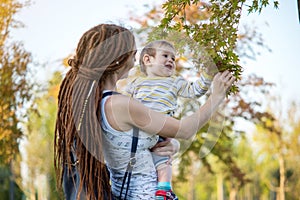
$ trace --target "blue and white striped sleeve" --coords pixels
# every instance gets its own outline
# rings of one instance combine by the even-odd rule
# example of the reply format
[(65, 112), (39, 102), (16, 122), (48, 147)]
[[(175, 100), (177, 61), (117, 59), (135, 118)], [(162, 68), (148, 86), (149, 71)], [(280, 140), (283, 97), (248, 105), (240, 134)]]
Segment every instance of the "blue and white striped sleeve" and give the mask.
[(200, 97), (204, 95), (208, 90), (211, 84), (213, 77), (204, 72), (203, 72), (197, 80), (193, 82), (185, 80), (183, 77), (178, 77), (176, 81), (176, 86), (177, 84), (178, 91), (177, 95), (186, 98), (191, 98)]

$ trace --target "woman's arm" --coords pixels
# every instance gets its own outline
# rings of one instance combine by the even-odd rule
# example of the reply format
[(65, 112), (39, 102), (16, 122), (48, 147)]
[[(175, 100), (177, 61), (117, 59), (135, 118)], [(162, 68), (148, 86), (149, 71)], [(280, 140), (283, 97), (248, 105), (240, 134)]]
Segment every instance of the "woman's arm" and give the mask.
[(133, 125), (151, 134), (158, 134), (165, 137), (188, 139), (195, 135), (202, 126), (204, 126), (211, 116), (217, 109), (224, 99), (226, 92), (230, 87), (234, 81), (234, 78), (228, 70), (222, 73), (219, 73), (214, 77), (212, 93), (204, 105), (199, 108), (195, 113), (180, 120), (167, 116), (164, 114), (151, 110), (138, 101), (128, 97), (120, 95), (115, 95), (110, 98), (105, 106), (108, 120), (112, 127), (118, 130), (127, 130), (131, 129)]

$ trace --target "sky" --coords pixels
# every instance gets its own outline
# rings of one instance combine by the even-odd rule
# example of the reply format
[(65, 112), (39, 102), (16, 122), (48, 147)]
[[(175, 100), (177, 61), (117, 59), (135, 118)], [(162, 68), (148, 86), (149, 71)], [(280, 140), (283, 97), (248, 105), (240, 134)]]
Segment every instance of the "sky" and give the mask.
[[(41, 69), (42, 73), (48, 75), (50, 71), (58, 65), (61, 59), (73, 53), (82, 34), (91, 27), (100, 23), (106, 23), (113, 22), (130, 26), (133, 25), (128, 21), (129, 15), (129, 11), (134, 11), (136, 14), (143, 13), (145, 3), (164, 2), (151, 0), (144, 1), (138, 0), (116, 0), (112, 1), (102, 0), (36, 0), (32, 5), (24, 9), (17, 15), (17, 19), (24, 23), (26, 27), (12, 31), (13, 40), (23, 41), (26, 50), (32, 53), (34, 60), (43, 63), (47, 63), (45, 69)], [(255, 61), (248, 60), (246, 64), (243, 64), (245, 74), (254, 73), (262, 77), (267, 81), (275, 83), (277, 92), (283, 99), (283, 101), (300, 100), (300, 91), (299, 87), (300, 83), (300, 24), (297, 9), (297, 0), (280, 0), (279, 9), (275, 9), (271, 6), (263, 10), (261, 14), (257, 14), (243, 15), (241, 23), (246, 23), (255, 27), (262, 33), (266, 43), (273, 52), (264, 51)]]

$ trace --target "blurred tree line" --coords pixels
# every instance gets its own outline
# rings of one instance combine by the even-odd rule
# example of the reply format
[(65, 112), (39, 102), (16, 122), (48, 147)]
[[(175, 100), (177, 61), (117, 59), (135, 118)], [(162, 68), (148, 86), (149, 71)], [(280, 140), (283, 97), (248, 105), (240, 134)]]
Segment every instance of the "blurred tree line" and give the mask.
[[(142, 46), (147, 42), (157, 39), (166, 39), (172, 41), (178, 50), (177, 71), (187, 78), (197, 77), (206, 66), (214, 66), (216, 71), (230, 70), (239, 81), (230, 89), (226, 102), (207, 125), (201, 129), (195, 138), (189, 141), (181, 141), (181, 151), (175, 160), (173, 186), (180, 199), (215, 199), (220, 200), (231, 199), (272, 199), (276, 200), (295, 199), (299, 197), (300, 186), (298, 182), (300, 171), (296, 169), (299, 164), (299, 111), (296, 103), (291, 103), (286, 116), (279, 98), (269, 93), (275, 85), (265, 82), (263, 78), (256, 75), (243, 76), (240, 58), (255, 59), (259, 52), (254, 49), (258, 46), (269, 50), (260, 33), (248, 24), (242, 27), (240, 23), (241, 12), (261, 12), (263, 8), (271, 4), (277, 9), (278, 2), (265, 0), (239, 1), (192, 1), (188, 0), (174, 1), (169, 0), (161, 5), (147, 5), (148, 11), (142, 16), (137, 16), (132, 12), (129, 19), (136, 23), (139, 28), (135, 30), (138, 45)], [(56, 113), (56, 100), (59, 84), (63, 77), (62, 72), (55, 72), (43, 92), (37, 94), (39, 86), (28, 79), (32, 62), (31, 54), (25, 51), (21, 42), (6, 44), (10, 29), (21, 26), (20, 22), (12, 20), (17, 11), (29, 3), (21, 4), (13, 0), (6, 1), (1, 0), (1, 40), (0, 52), (1, 88), (0, 113), (2, 117), (0, 132), (0, 169), (0, 196), (7, 200), (13, 184), (15, 200), (25, 196), (29, 199), (59, 199), (59, 193), (56, 189), (53, 165), (53, 131)], [(181, 100), (177, 117), (181, 117), (201, 106), (206, 97), (193, 101)], [(25, 137), (24, 148), (24, 153), (20, 154), (19, 143)], [(21, 160), (26, 169), (26, 174), (22, 176), (20, 170)], [(252, 133), (246, 132), (245, 127), (252, 127)], [(62, 63), (62, 70), (65, 63), (65, 59)], [(24, 106), (32, 109), (22, 109)], [(240, 128), (237, 124), (244, 124)]]
[(26, 110), (32, 101), (33, 99), (33, 89), (35, 84), (31, 82), (29, 78), (31, 71), (30, 65), (32, 61), (31, 54), (25, 50), (22, 43), (17, 41), (12, 41), (10, 37), (10, 33), (12, 29), (22, 27), (22, 23), (14, 19), (15, 14), (23, 7), (29, 4), (26, 2), (22, 3), (12, 0), (1, 0), (0, 3), (0, 81), (0, 94), (1, 98), (0, 103), (0, 116), (1, 120), (0, 124), (0, 197), (4, 199), (20, 199), (23, 195), (24, 191), (22, 190), (20, 172), (20, 162), (21, 160), (19, 148), (20, 140), (24, 136), (24, 132), (20, 125), (22, 122), (26, 121)]
[[(230, 91), (236, 95), (230, 96), (223, 108), (215, 115), (207, 126), (203, 128), (194, 140), (189, 142), (182, 142), (182, 151), (179, 157), (178, 174), (174, 180), (175, 190), (184, 199), (286, 199), (295, 199), (300, 195), (289, 188), (296, 183), (290, 183), (292, 177), (297, 179), (296, 165), (292, 164), (292, 168), (287, 164), (295, 160), (295, 151), (299, 143), (298, 134), (295, 126), (284, 126), (293, 120), (299, 122), (297, 106), (293, 106), (293, 113), (284, 123), (281, 116), (273, 111), (283, 110), (281, 106), (269, 108), (266, 102), (275, 102), (270, 92), (274, 84), (266, 83), (263, 78), (255, 75), (241, 77), (242, 67), (240, 63), (240, 58), (255, 59), (260, 53), (255, 50), (258, 46), (270, 51), (259, 32), (249, 25), (244, 25), (242, 29), (239, 22), (243, 8), (249, 13), (256, 12), (261, 12), (264, 7), (271, 3), (267, 1), (211, 1), (207, 2), (191, 1), (169, 1), (160, 6), (153, 6), (145, 17), (138, 16), (131, 18), (142, 26), (138, 31), (138, 36), (142, 35), (141, 41), (149, 41), (164, 38), (173, 42), (179, 50), (178, 71), (189, 76), (196, 76), (203, 68), (213, 65), (220, 71), (227, 69), (231, 71), (239, 82)], [(234, 125), (242, 120), (252, 124), (257, 128), (251, 137), (245, 134), (245, 129), (240, 129)], [(197, 108), (202, 102), (183, 102), (181, 113), (187, 113)], [(274, 0), (273, 4), (276, 9), (279, 3)], [(262, 140), (256, 140), (260, 135), (264, 136)], [(206, 187), (202, 183), (209, 183)], [(183, 190), (185, 182), (186, 190)]]

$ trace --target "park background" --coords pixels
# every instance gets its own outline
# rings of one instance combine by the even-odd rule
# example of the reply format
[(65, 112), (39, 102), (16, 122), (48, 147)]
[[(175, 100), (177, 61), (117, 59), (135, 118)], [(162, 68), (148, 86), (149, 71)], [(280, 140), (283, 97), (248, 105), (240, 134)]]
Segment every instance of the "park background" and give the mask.
[[(202, 160), (198, 158), (199, 144), (204, 141), (196, 137), (185, 146), (175, 166), (178, 173), (174, 180), (174, 189), (182, 199), (297, 199), (299, 195), (299, 149), (299, 102), (300, 94), (299, 85), (300, 81), (298, 77), (300, 62), (298, 55), (300, 51), (300, 25), (297, 0), (279, 1), (278, 9), (273, 8), (271, 0), (269, 6), (265, 8), (259, 13), (248, 13), (244, 11), (240, 21), (240, 28), (245, 27), (250, 39), (247, 41), (254, 52), (253, 57), (240, 55), (240, 64), (243, 68), (242, 79), (255, 84), (243, 85), (248, 92), (241, 89), (244, 95), (236, 101), (239, 106), (248, 106), (242, 113), (247, 113), (253, 104), (257, 105), (258, 113), (263, 113), (265, 118), (237, 117), (237, 113), (227, 112), (226, 117), (235, 118), (234, 125), (230, 125), (224, 130), (212, 152)], [(17, 117), (26, 116), (19, 122), (17, 126), (21, 133), (15, 139), (19, 150), (10, 150), (9, 143), (4, 139), (11, 136), (1, 129), (1, 151), (1, 155), (21, 153), (9, 162), (1, 157), (0, 190), (0, 199), (8, 199), (13, 196), (17, 199), (25, 198), (30, 199), (57, 199), (58, 195), (55, 186), (53, 167), (53, 129), (55, 118), (55, 105), (58, 86), (67, 69), (64, 65), (65, 59), (73, 53), (80, 37), (85, 30), (99, 23), (112, 23), (123, 24), (136, 30), (142, 26), (137, 19), (149, 21), (153, 23), (160, 20), (147, 19), (146, 13), (151, 13), (152, 8), (160, 8), (165, 1), (143, 1), (133, 0), (108, 2), (95, 0), (74, 2), (69, 0), (61, 1), (56, 0), (50, 1), (38, 0), (21, 9), (13, 17), (23, 23), (24, 28), (11, 28), (9, 42), (21, 41), (25, 50), (31, 53), (32, 62), (27, 65), (32, 69), (31, 82), (40, 84), (32, 88), (36, 110), (32, 111), (27, 101), (19, 109), (15, 109)], [(280, 176), (280, 161), (284, 163), (284, 177)], [(4, 82), (1, 82), (1, 92), (5, 94)], [(242, 98), (249, 98), (252, 102), (247, 102)], [(141, 37), (142, 42), (146, 42), (146, 37)], [(1, 109), (2, 118), (6, 113)]]

